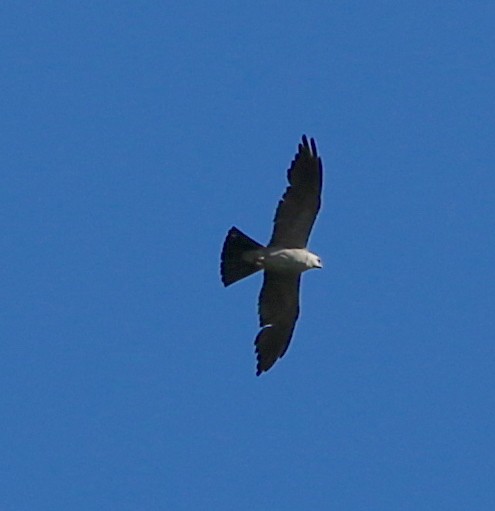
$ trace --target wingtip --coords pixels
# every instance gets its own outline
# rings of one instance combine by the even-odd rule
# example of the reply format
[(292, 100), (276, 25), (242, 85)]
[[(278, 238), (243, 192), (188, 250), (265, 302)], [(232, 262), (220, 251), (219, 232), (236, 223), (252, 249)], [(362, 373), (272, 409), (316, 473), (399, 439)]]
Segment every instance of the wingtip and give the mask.
[(262, 367), (262, 363), (260, 359), (258, 357), (256, 367), (256, 377), (258, 377), (263, 374), (263, 373), (268, 371), (271, 367), (265, 368)]
[(269, 324), (262, 327), (255, 340), (255, 350), (257, 363), (256, 366), (256, 376), (260, 376), (264, 372), (269, 371), (279, 359), (283, 357), (286, 352), (293, 334), (296, 317), (293, 325), (275, 325)]
[(316, 143), (314, 138), (311, 138), (310, 140), (312, 153), (315, 158), (319, 157), (318, 156), (318, 153)]
[(306, 148), (312, 154), (310, 155), (316, 158), (318, 157), (318, 153), (315, 139), (312, 137), (309, 138), (309, 142), (308, 143), (308, 138), (306, 134), (303, 134), (301, 139), (302, 141), (299, 145), (299, 152)]

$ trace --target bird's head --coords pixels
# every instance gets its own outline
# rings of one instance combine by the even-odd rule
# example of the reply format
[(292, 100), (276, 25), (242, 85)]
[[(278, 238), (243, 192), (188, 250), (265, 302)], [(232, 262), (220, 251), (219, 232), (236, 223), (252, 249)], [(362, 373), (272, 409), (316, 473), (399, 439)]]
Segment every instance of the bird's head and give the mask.
[(320, 257), (315, 254), (309, 252), (308, 257), (308, 265), (310, 269), (316, 268), (319, 269), (323, 268), (322, 263)]

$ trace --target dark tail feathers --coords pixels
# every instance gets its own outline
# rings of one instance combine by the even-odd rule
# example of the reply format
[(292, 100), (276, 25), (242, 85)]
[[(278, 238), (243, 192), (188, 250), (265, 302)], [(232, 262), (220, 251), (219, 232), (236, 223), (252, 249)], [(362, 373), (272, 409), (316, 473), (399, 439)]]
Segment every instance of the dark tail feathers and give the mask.
[(224, 286), (228, 286), (252, 274), (261, 269), (260, 267), (243, 260), (243, 254), (248, 251), (257, 250), (263, 246), (250, 238), (234, 226), (229, 231), (225, 240), (221, 256), (221, 276)]

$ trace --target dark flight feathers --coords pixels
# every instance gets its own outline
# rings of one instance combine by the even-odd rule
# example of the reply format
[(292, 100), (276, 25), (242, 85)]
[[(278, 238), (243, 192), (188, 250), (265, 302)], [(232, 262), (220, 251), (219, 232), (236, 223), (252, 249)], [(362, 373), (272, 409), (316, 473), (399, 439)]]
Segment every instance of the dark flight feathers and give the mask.
[[(287, 172), (289, 184), (276, 210), (273, 233), (268, 246), (274, 246), (288, 248), (306, 248), (310, 233), (321, 205), (322, 173), (322, 163), (317, 151), (315, 141), (311, 138), (309, 143), (305, 134), (298, 147), (298, 151)], [(257, 358), (257, 375), (271, 368), (275, 362), (285, 354), (290, 343), (299, 313), (299, 300), (300, 274), (295, 275), (265, 271), (263, 284), (259, 297), (259, 311), (261, 331), (257, 335), (255, 342)]]
[(299, 313), (299, 298), (300, 274), (287, 274), (265, 271), (263, 285), (259, 297), (258, 307), (261, 329), (256, 338), (255, 342), (257, 358), (257, 376), (271, 368), (275, 362), (285, 354), (292, 336)]
[(275, 216), (273, 234), (268, 246), (280, 246), (286, 248), (306, 248), (309, 236), (321, 204), (322, 174), (322, 164), (321, 159), (318, 155), (315, 141), (311, 137), (310, 144), (304, 134), (296, 155), (287, 173), (289, 185), (278, 205)]

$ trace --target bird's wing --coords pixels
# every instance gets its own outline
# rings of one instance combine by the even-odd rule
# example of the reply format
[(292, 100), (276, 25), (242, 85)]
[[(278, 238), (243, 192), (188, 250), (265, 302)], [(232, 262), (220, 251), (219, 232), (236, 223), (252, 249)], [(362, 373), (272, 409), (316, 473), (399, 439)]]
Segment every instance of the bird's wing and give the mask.
[(277, 208), (274, 220), (274, 229), (269, 246), (280, 246), (286, 248), (305, 248), (313, 225), (321, 204), (322, 174), (322, 164), (321, 159), (318, 155), (315, 141), (311, 138), (309, 144), (307, 137), (303, 136), (296, 155), (287, 173), (289, 184)]
[(259, 297), (259, 312), (261, 329), (256, 338), (255, 342), (257, 358), (257, 376), (271, 368), (278, 358), (284, 355), (290, 342), (299, 313), (299, 298), (300, 274), (284, 273), (265, 271), (263, 285)]

